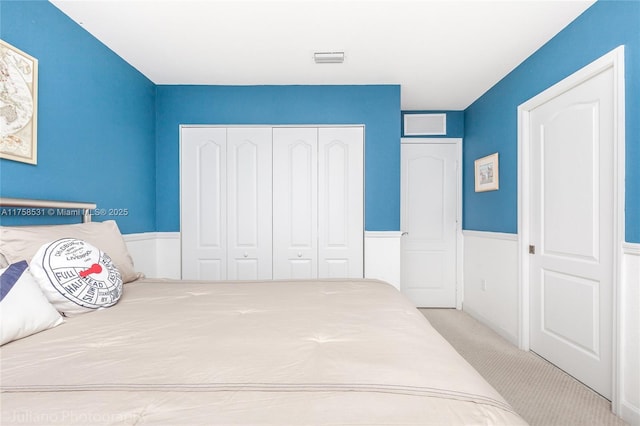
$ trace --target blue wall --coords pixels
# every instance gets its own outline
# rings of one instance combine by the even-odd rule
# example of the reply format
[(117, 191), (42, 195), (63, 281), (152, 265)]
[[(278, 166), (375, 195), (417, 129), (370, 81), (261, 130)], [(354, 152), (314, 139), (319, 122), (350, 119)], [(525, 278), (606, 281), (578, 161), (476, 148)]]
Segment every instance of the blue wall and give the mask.
[[(626, 93), (626, 241), (631, 242), (640, 242), (640, 120), (640, 14), (640, 1), (614, 1), (600, 0), (585, 12), (555, 37), (465, 110), (464, 175), (463, 229), (512, 233), (517, 233), (517, 106), (620, 45), (625, 45)], [(473, 175), (474, 160), (497, 151), (500, 155), (500, 190), (475, 194)]]
[(398, 230), (400, 221), (400, 85), (377, 85), (373, 86), (157, 86), (157, 231), (179, 231), (179, 124), (365, 124), (365, 229), (370, 230)]
[[(464, 136), (464, 111), (422, 110), (413, 110), (409, 111), (402, 111), (401, 132), (403, 138), (463, 138)], [(424, 136), (409, 136), (405, 135), (404, 122), (404, 116), (410, 114), (423, 114), (426, 113), (446, 113), (446, 135)]]
[[(39, 59), (38, 166), (0, 159), (0, 194), (4, 196), (97, 201), (100, 208), (127, 208), (130, 215), (116, 218), (124, 233), (179, 230), (178, 124), (366, 124), (366, 230), (399, 230), (399, 202), (400, 180), (399, 141), (401, 131), (400, 86), (156, 86), (47, 1), (0, 1), (0, 37)], [(640, 243), (640, 133), (640, 68), (640, 2), (601, 0), (464, 111), (448, 111), (448, 137), (464, 137), (464, 229), (517, 233), (517, 106), (621, 44), (626, 45), (626, 240)], [(499, 191), (475, 193), (473, 189), (473, 160), (499, 151), (501, 180)]]
[[(39, 59), (38, 162), (36, 166), (0, 159), (0, 192), (1, 196), (96, 201), (99, 208), (127, 208), (128, 216), (95, 218), (101, 220), (114, 217), (124, 233), (179, 230), (179, 173), (178, 124), (365, 124), (366, 137), (366, 229), (371, 230), (399, 230), (400, 168), (400, 87), (396, 85), (362, 86), (261, 86), (255, 87), (189, 86), (156, 86), (47, 1), (1, 1), (0, 6), (0, 37)], [(15, 224), (13, 218), (0, 216), (1, 224)]]
[[(155, 85), (47, 1), (2, 1), (0, 3), (0, 38), (39, 59), (38, 152), (38, 165), (33, 165), (0, 159), (0, 194), (5, 197), (17, 197), (89, 201), (97, 202), (99, 209), (128, 208), (128, 216), (106, 217), (115, 219), (124, 233), (155, 231)], [(7, 217), (0, 216), (3, 224), (11, 223)]]

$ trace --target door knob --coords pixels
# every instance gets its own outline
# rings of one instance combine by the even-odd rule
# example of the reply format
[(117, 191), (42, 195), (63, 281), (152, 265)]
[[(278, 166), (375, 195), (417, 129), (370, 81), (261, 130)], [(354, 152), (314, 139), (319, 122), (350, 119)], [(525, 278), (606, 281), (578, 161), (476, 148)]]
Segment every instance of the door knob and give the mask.
[(297, 255), (300, 259), (302, 257), (302, 253), (299, 252)]
[(246, 259), (248, 257), (248, 253), (244, 253), (243, 255)]

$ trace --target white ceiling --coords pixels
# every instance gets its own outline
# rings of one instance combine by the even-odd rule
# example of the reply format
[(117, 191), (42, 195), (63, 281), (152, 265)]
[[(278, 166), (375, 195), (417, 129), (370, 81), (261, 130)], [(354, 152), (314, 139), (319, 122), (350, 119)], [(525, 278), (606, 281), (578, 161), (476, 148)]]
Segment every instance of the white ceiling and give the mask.
[[(264, 85), (271, 84), (400, 84), (402, 110), (431, 109), (458, 110), (464, 109), (589, 7), (596, 0), (496, 0), (301, 0), (291, 1), (249, 0), (51, 0), (51, 2), (156, 84)], [(313, 64), (314, 51), (345, 51), (344, 64)]]

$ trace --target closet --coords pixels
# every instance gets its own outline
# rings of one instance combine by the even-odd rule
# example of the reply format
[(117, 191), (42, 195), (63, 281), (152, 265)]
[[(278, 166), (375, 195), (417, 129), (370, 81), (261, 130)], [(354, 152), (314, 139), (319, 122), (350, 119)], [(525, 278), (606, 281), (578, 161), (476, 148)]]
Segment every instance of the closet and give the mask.
[(182, 126), (180, 139), (181, 237), (182, 279), (239, 280), (273, 279), (346, 278), (363, 276), (363, 166), (364, 130), (362, 126), (312, 127), (308, 126), (292, 127), (270, 126), (256, 127)]

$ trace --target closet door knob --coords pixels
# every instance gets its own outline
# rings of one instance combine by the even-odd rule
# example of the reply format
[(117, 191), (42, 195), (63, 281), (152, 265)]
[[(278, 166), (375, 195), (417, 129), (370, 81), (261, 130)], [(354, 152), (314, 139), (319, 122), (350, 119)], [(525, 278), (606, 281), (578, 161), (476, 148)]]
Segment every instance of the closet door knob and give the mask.
[(302, 257), (302, 253), (299, 252), (297, 255), (300, 259)]
[(243, 255), (246, 259), (248, 257), (248, 253), (244, 253)]

